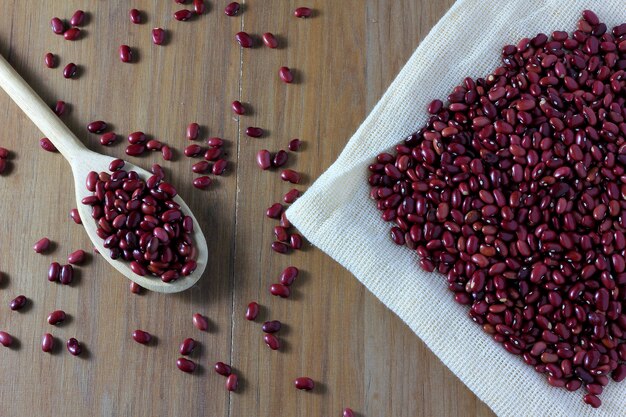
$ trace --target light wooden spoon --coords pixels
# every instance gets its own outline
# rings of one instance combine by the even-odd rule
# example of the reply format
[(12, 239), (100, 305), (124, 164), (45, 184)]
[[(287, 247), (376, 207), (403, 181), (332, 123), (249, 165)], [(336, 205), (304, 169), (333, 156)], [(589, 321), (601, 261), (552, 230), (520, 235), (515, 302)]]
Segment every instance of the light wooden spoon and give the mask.
[[(139, 285), (152, 291), (167, 293), (173, 293), (182, 291), (194, 285), (201, 277), (206, 267), (208, 254), (206, 240), (197, 221), (184, 201), (177, 195), (173, 200), (179, 204), (183, 213), (192, 217), (194, 226), (193, 239), (198, 253), (196, 270), (190, 275), (169, 283), (165, 283), (158, 277), (136, 275), (131, 270), (128, 262), (110, 259), (108, 250), (104, 248), (103, 241), (96, 233), (97, 226), (91, 215), (91, 206), (81, 204), (81, 200), (91, 194), (85, 186), (87, 175), (90, 171), (108, 171), (109, 164), (114, 158), (93, 152), (85, 147), (67, 127), (4, 58), (0, 54), (0, 85), (13, 100), (41, 131), (50, 140), (69, 163), (72, 169), (78, 209), (83, 225), (94, 245), (106, 260), (115, 268), (125, 276)], [(124, 165), (126, 170), (135, 170), (144, 180), (153, 174), (128, 162)]]

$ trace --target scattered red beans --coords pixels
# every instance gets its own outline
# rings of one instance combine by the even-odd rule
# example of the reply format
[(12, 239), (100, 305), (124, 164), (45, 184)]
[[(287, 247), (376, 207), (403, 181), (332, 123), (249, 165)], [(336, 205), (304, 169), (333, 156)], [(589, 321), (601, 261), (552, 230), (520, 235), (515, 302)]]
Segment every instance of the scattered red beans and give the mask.
[(283, 200), (286, 204), (291, 204), (296, 201), (295, 200), (301, 196), (301, 192), (295, 188), (290, 190), (284, 195)]
[(280, 281), (282, 285), (288, 286), (292, 285), (295, 279), (298, 276), (299, 272), (298, 268), (297, 268), (293, 266), (288, 266), (290, 267), (285, 268), (281, 274), (280, 277)]
[(299, 377), (294, 380), (294, 384), (297, 389), (302, 390), (309, 391), (314, 389), (314, 382), (311, 378), (307, 377)]
[(275, 333), (281, 330), (282, 324), (280, 321), (276, 320), (272, 321), (267, 321), (263, 323), (262, 327), (262, 331), (265, 333)]
[(73, 280), (73, 269), (72, 265), (66, 264), (67, 265), (62, 265), (60, 268), (59, 276), (58, 281), (63, 285), (70, 285)]
[(231, 375), (232, 371), (232, 367), (222, 362), (216, 362), (214, 368), (215, 372), (219, 374), (220, 375), (227, 377)]
[(268, 32), (263, 34), (262, 39), (263, 39), (263, 43), (269, 48), (274, 49), (278, 47), (278, 42), (276, 38), (272, 33)]
[(48, 280), (52, 282), (58, 281), (60, 277), (61, 265), (57, 262), (52, 262), (49, 267), (48, 274)]
[(67, 341), (66, 346), (69, 353), (75, 356), (81, 355), (82, 351), (82, 347), (78, 340), (74, 338), (71, 338)]
[(193, 0), (194, 11), (197, 15), (201, 15), (205, 13), (206, 9), (206, 6), (203, 0)]
[(294, 79), (294, 77), (292, 71), (287, 67), (284, 66), (279, 69), (279, 75), (282, 81), (286, 83), (292, 83)]
[(1, 147), (0, 148), (0, 160), (4, 160), (8, 158), (9, 156), (9, 150), (5, 148)]
[(131, 293), (135, 294), (139, 294), (141, 293), (141, 289), (142, 287), (138, 284), (134, 282), (131, 281), (129, 289), (130, 289)]
[(268, 347), (272, 350), (278, 350), (280, 347), (280, 342), (278, 338), (275, 335), (271, 334), (265, 334), (264, 337), (264, 341)]
[(254, 321), (257, 317), (259, 313), (259, 304), (255, 302), (250, 302), (248, 305), (245, 316), (246, 319), (250, 321)]
[(152, 31), (152, 40), (155, 45), (161, 45), (164, 43), (165, 39), (166, 32), (161, 28), (153, 28)]
[(208, 161), (215, 161), (221, 157), (222, 153), (222, 149), (218, 147), (212, 147), (207, 150), (204, 155), (204, 159)]
[(149, 333), (145, 331), (138, 329), (134, 331), (133, 330), (132, 336), (133, 340), (138, 343), (141, 344), (149, 344), (152, 339), (152, 335)]
[(85, 251), (80, 249), (71, 253), (68, 257), (68, 263), (76, 265), (82, 264), (85, 260), (86, 256)]
[(196, 364), (192, 361), (185, 358), (178, 358), (176, 362), (178, 369), (184, 372), (188, 373), (192, 373), (194, 372), (196, 368)]
[(79, 212), (78, 212), (77, 208), (74, 208), (70, 210), (70, 218), (77, 224), (82, 224), (82, 223)]
[(159, 151), (162, 149), (163, 145), (160, 141), (154, 139), (150, 139), (146, 144), (146, 149), (150, 150), (151, 151)]
[(52, 30), (55, 34), (60, 35), (64, 33), (65, 31), (65, 23), (60, 19), (56, 17), (53, 17), (50, 22)]
[(246, 110), (243, 104), (239, 101), (235, 100), (234, 102), (233, 100), (231, 107), (234, 113), (238, 115), (242, 115), (245, 114)]
[(272, 164), (275, 167), (281, 167), (287, 163), (288, 159), (288, 153), (284, 150), (279, 150), (275, 155)]
[(258, 127), (250, 127), (246, 128), (246, 135), (250, 137), (257, 138), (261, 137), (264, 133), (264, 131), (262, 128)]
[(289, 142), (288, 147), (289, 150), (295, 152), (299, 150), (301, 146), (301, 140), (296, 138), (294, 139), (293, 139)]
[(43, 337), (42, 338), (41, 347), (42, 351), (48, 353), (52, 351), (54, 347), (54, 340), (53, 336), (49, 333), (45, 333)]
[(202, 315), (198, 313), (194, 313), (192, 319), (193, 323), (195, 327), (201, 331), (207, 331), (209, 327), (209, 322), (207, 317)]
[(253, 38), (247, 33), (242, 31), (243, 32), (238, 32), (235, 36), (235, 40), (238, 42), (241, 47), (246, 48), (250, 48), (253, 46), (254, 42)]
[(58, 61), (55, 55), (49, 52), (45, 54), (44, 59), (44, 60), (46, 67), (51, 68), (56, 68), (58, 64)]
[(56, 310), (49, 314), (47, 321), (50, 325), (56, 325), (61, 323), (65, 321), (67, 316), (65, 312), (62, 310)]
[(8, 333), (4, 331), (0, 331), (0, 344), (1, 344), (5, 347), (9, 347), (13, 344), (13, 340), (12, 336)]
[(219, 176), (223, 175), (226, 170), (228, 165), (228, 161), (223, 159), (218, 159), (214, 164), (212, 170), (213, 175)]
[(165, 145), (164, 145), (161, 150), (162, 156), (164, 160), (169, 161), (173, 158), (173, 152), (169, 146)]
[(277, 240), (282, 242), (286, 242), (289, 240), (289, 236), (286, 229), (280, 226), (275, 226), (274, 229), (274, 234)]
[(232, 392), (237, 390), (238, 386), (238, 378), (236, 374), (230, 374), (227, 379), (226, 384), (226, 388), (227, 390)]
[(179, 348), (179, 351), (181, 355), (188, 355), (192, 353), (196, 346), (196, 341), (192, 338), (186, 338), (182, 343)]
[(290, 169), (287, 169), (282, 171), (280, 175), (282, 180), (288, 182), (295, 184), (298, 184), (301, 180), (301, 175), (295, 171), (294, 171)]
[(41, 148), (48, 152), (58, 152), (57, 148), (56, 148), (48, 138), (43, 138), (41, 139), (40, 140), (40, 144)]
[(349, 408), (345, 408), (343, 411), (343, 417), (353, 417), (355, 416), (353, 410)]
[(129, 12), (129, 17), (132, 23), (137, 24), (141, 24), (142, 22), (142, 17), (141, 12), (137, 9), (131, 9)]
[(33, 250), (37, 253), (42, 253), (46, 251), (50, 246), (50, 240), (46, 237), (44, 237), (37, 241), (33, 246)]
[(286, 254), (288, 253), (290, 248), (287, 244), (282, 242), (277, 241), (272, 243), (271, 248), (276, 252), (282, 254)]
[(108, 132), (101, 136), (99, 140), (100, 140), (101, 145), (106, 146), (110, 146), (114, 144), (117, 140), (118, 139), (118, 135), (116, 133), (112, 132)]
[(189, 157), (193, 157), (197, 156), (202, 153), (203, 150), (201, 146), (196, 144), (191, 144), (186, 147), (183, 152), (185, 156)]
[(297, 250), (301, 249), (303, 244), (303, 240), (301, 235), (296, 233), (290, 235), (290, 240), (289, 238), (291, 248)]
[(187, 139), (190, 140), (195, 140), (198, 138), (199, 134), (199, 130), (200, 128), (198, 124), (194, 122), (195, 123), (190, 123), (187, 128), (186, 135)]
[(583, 398), (583, 399), (585, 403), (590, 405), (594, 408), (598, 408), (601, 404), (601, 400), (595, 395), (591, 394), (586, 394)]
[(273, 219), (279, 219), (284, 209), (281, 203), (276, 203), (269, 207), (266, 211), (266, 216)]
[(227, 16), (236, 16), (239, 12), (241, 8), (239, 3), (235, 2), (231, 2), (226, 6), (224, 11)]
[(64, 78), (68, 79), (71, 78), (75, 77), (77, 73), (77, 68), (76, 64), (72, 63), (68, 63), (64, 68), (63, 73)]
[(14, 311), (20, 310), (21, 309), (26, 305), (27, 299), (24, 295), (19, 295), (10, 302), (10, 309)]
[(87, 128), (90, 133), (97, 133), (95, 134), (101, 133), (105, 130), (107, 129), (107, 123), (103, 121), (99, 120), (100, 121), (95, 121), (88, 124)]
[(189, 10), (183, 9), (174, 13), (174, 18), (179, 21), (186, 21), (190, 19), (193, 15), (193, 13)]
[(85, 12), (81, 10), (77, 10), (72, 16), (70, 20), (70, 24), (73, 26), (77, 27), (79, 26), (83, 26), (86, 16)]
[(224, 140), (218, 137), (210, 137), (212, 138), (207, 139), (207, 143), (209, 146), (216, 147), (222, 147), (224, 144)]
[(272, 158), (271, 153), (267, 150), (263, 149), (263, 150), (258, 151), (256, 158), (257, 164), (262, 170), (266, 170), (272, 167)]
[(212, 179), (210, 177), (206, 176), (202, 176), (202, 177), (195, 178), (193, 181), (193, 186), (199, 189), (205, 189), (209, 187), (212, 183)]
[(69, 41), (73, 41), (78, 39), (79, 38), (81, 34), (81, 30), (78, 28), (74, 27), (67, 30), (63, 33), (64, 38)]
[(55, 114), (59, 117), (63, 115), (66, 109), (66, 104), (64, 101), (58, 100), (55, 105), (54, 110)]
[(290, 295), (290, 290), (288, 286), (281, 284), (272, 284), (270, 287), (270, 293), (275, 296), (278, 296), (282, 298), (288, 298)]
[(298, 18), (307, 18), (311, 17), (312, 13), (311, 9), (307, 7), (299, 7), (294, 10), (294, 16)]
[(141, 144), (135, 144), (133, 145), (129, 145), (127, 146), (125, 151), (127, 155), (132, 156), (136, 156), (134, 157), (140, 156), (144, 153), (146, 149), (145, 145)]
[(119, 48), (119, 57), (122, 62), (127, 63), (131, 62), (133, 57), (133, 54), (131, 48), (127, 45), (121, 45)]
[(192, 172), (199, 174), (201, 174), (205, 173), (211, 169), (211, 164), (207, 161), (201, 161), (191, 166)]

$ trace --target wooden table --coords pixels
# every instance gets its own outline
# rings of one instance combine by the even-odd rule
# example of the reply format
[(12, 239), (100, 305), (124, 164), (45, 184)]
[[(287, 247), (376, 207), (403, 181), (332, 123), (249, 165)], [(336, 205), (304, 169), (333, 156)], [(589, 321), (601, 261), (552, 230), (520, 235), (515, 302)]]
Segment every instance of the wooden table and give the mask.
[[(424, 36), (451, 5), (453, 0), (320, 0), (308, 2), (316, 11), (314, 18), (302, 21), (291, 16), (294, 8), (307, 2), (279, 0), (247, 0), (243, 16), (228, 18), (222, 11), (226, 1), (210, 1), (209, 14), (188, 22), (173, 21), (172, 13), (182, 7), (171, 1), (1, 1), (0, 51), (50, 104), (62, 99), (71, 105), (62, 118), (89, 148), (123, 158), (125, 145), (103, 148), (86, 129), (87, 122), (102, 119), (123, 136), (140, 129), (176, 149), (175, 160), (165, 163), (157, 153), (132, 160), (145, 167), (160, 162), (200, 220), (209, 242), (210, 264), (199, 286), (178, 295), (130, 294), (129, 283), (98, 255), (92, 255), (70, 287), (46, 282), (47, 267), (53, 260), (64, 261), (71, 250), (92, 248), (84, 231), (67, 217), (75, 203), (69, 166), (60, 156), (39, 149), (40, 132), (4, 94), (0, 92), (0, 145), (13, 150), (10, 170), (0, 177), (2, 223), (0, 229), (2, 281), (0, 327), (17, 337), (18, 347), (0, 350), (2, 416), (340, 416), (342, 408), (350, 406), (361, 416), (492, 416), (492, 412), (455, 378), (409, 329), (334, 261), (312, 247), (285, 257), (270, 250), (274, 223), (263, 212), (292, 187), (280, 180), (277, 172), (260, 172), (254, 161), (258, 149), (284, 149), (290, 138), (299, 137), (305, 144), (301, 152), (291, 154), (288, 166), (306, 174), (301, 190), (311, 184), (333, 161)], [(208, 191), (192, 188), (191, 160), (182, 156), (186, 125), (195, 120), (203, 126), (202, 137), (217, 136), (226, 138), (230, 173), (217, 179)], [(52, 33), (48, 21), (54, 16), (68, 18), (80, 7), (91, 15), (82, 39), (71, 43)], [(266, 289), (290, 263), (303, 271), (287, 301), (271, 296)], [(261, 46), (242, 51), (232, 36), (241, 29), (258, 36), (269, 30), (278, 36), (282, 47), (274, 51)], [(73, 357), (61, 346), (52, 355), (41, 352), (40, 341), (44, 332), (53, 332), (59, 345), (76, 336), (86, 347), (83, 356)], [(179, 343), (190, 336), (201, 344), (191, 357), (200, 366), (193, 376), (175, 369)], [(270, 351), (263, 343), (260, 323), (270, 318), (284, 321), (281, 352)], [(231, 395), (224, 389), (225, 379), (211, 370), (214, 361), (230, 362), (241, 377), (240, 389)], [(294, 390), (293, 378), (307, 374), (318, 383), (313, 393)], [(138, 327), (157, 336), (152, 346), (138, 345), (129, 336)], [(32, 252), (32, 244), (44, 235), (55, 241), (54, 249), (42, 256)], [(124, 65), (117, 56), (121, 43), (135, 48), (139, 62)], [(198, 311), (211, 318), (210, 332), (202, 333), (192, 326), (191, 315)], [(257, 323), (244, 320), (245, 306), (254, 299), (264, 306)], [(56, 328), (45, 322), (53, 309), (64, 309), (72, 318)], [(151, 45), (151, 27), (167, 28), (169, 41), (164, 47)], [(32, 301), (21, 313), (8, 310), (9, 300), (22, 293)], [(278, 79), (278, 67), (285, 65), (295, 68), (296, 82), (287, 86)], [(70, 61), (78, 64), (81, 72), (75, 81), (62, 78), (62, 68)], [(143, 10), (147, 23), (133, 26), (127, 15), (131, 6)], [(229, 108), (235, 98), (245, 102), (250, 112), (238, 119)], [(59, 55), (61, 67), (47, 70), (42, 57), (49, 51)], [(268, 134), (259, 140), (243, 135), (247, 126), (262, 126)]]

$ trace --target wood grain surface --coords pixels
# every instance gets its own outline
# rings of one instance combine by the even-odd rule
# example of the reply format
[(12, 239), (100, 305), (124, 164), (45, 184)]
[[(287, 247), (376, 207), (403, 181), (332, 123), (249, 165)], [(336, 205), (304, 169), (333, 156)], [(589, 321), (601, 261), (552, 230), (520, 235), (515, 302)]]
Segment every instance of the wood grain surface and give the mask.
[[(274, 221), (265, 218), (264, 211), (292, 187), (281, 181), (277, 172), (261, 172), (253, 160), (258, 149), (280, 150), (295, 136), (305, 142), (301, 152), (291, 153), (288, 166), (304, 174), (303, 190), (331, 164), (421, 40), (454, 1), (416, 0), (246, 0), (243, 14), (230, 19), (222, 12), (227, 0), (208, 1), (208, 14), (187, 22), (174, 21), (171, 14), (182, 7), (170, 0), (116, 1), (32, 1), (0, 0), (0, 51), (46, 101), (66, 100), (70, 110), (61, 118), (89, 148), (124, 158), (124, 144), (103, 148), (85, 126), (92, 120), (105, 120), (120, 136), (141, 130), (175, 148), (175, 160), (164, 163), (158, 153), (130, 160), (145, 168), (160, 162), (203, 226), (209, 245), (209, 267), (198, 285), (180, 294), (129, 293), (129, 282), (97, 255), (91, 255), (71, 287), (52, 284), (45, 279), (50, 261), (64, 262), (70, 251), (93, 248), (84, 230), (69, 219), (68, 212), (75, 205), (71, 173), (63, 157), (39, 149), (40, 133), (4, 93), (0, 93), (0, 145), (13, 151), (9, 168), (0, 178), (0, 272), (0, 329), (10, 332), (18, 341), (14, 348), (0, 348), (0, 416), (214, 416), (333, 417), (349, 406), (361, 417), (458, 416), (469, 417), (494, 415), (401, 322), (339, 265), (312, 246), (286, 257), (270, 251)], [(191, 187), (193, 160), (183, 157), (186, 124), (196, 121), (202, 125), (202, 137), (218, 136), (226, 139), (230, 171), (204, 192)], [(51, 33), (49, 21), (54, 16), (68, 19), (77, 8), (89, 12), (82, 39), (71, 42)], [(267, 288), (290, 263), (302, 271), (287, 301), (269, 295)], [(276, 34), (282, 46), (276, 51), (260, 46), (242, 51), (232, 36), (243, 29), (259, 38), (266, 30)], [(192, 376), (175, 369), (179, 343), (192, 336), (200, 345), (190, 357), (200, 365)], [(283, 320), (281, 351), (270, 351), (263, 343), (260, 323), (269, 319)], [(240, 376), (240, 390), (231, 394), (224, 389), (225, 379), (212, 371), (214, 361), (229, 362)], [(144, 347), (132, 341), (130, 333), (139, 327), (157, 337), (154, 344)], [(293, 386), (294, 377), (309, 375), (318, 384), (313, 392), (298, 392)], [(57, 328), (47, 324), (46, 317), (54, 309), (64, 309), (71, 318)], [(264, 306), (256, 323), (244, 320), (245, 306), (254, 299)], [(63, 346), (69, 337), (77, 337), (86, 349), (81, 357), (72, 357)], [(137, 63), (120, 63), (117, 48), (123, 43), (135, 48)], [(43, 255), (34, 254), (32, 244), (44, 235), (54, 241), (53, 249)], [(52, 355), (41, 352), (40, 341), (46, 331), (56, 336), (57, 348)], [(209, 332), (195, 330), (190, 317), (197, 311), (210, 317)], [(169, 32), (165, 46), (151, 45), (151, 28), (162, 27)], [(284, 65), (293, 68), (297, 79), (291, 86), (280, 82), (277, 69)], [(304, 5), (313, 7), (316, 15), (307, 21), (292, 17), (293, 8)], [(79, 76), (71, 81), (62, 78), (62, 67), (71, 61), (79, 65)], [(19, 293), (29, 297), (28, 307), (16, 313), (7, 306)], [(245, 116), (234, 117), (229, 104), (239, 98), (251, 110)], [(133, 6), (143, 11), (146, 24), (132, 25), (127, 14)], [(258, 140), (244, 136), (247, 126), (262, 126), (268, 134)], [(60, 67), (47, 69), (42, 60), (47, 51), (59, 55)]]

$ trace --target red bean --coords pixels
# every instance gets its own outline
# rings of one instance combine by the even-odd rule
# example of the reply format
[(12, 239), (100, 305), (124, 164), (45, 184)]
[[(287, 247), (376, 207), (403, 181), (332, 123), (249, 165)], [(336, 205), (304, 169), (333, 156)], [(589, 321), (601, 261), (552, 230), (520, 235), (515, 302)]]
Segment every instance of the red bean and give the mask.
[(188, 157), (193, 157), (197, 156), (202, 153), (203, 150), (201, 146), (196, 144), (192, 144), (185, 147), (184, 151), (184, 155)]
[(231, 2), (226, 6), (224, 11), (227, 16), (236, 16), (239, 12), (241, 8), (239, 3), (235, 2)]
[(235, 36), (235, 40), (238, 42), (241, 47), (246, 48), (250, 48), (253, 46), (254, 42), (252, 37), (247, 33), (242, 31), (243, 32), (238, 32)]
[(193, 167), (192, 168), (192, 172), (199, 174), (203, 174), (211, 169), (211, 164), (207, 161), (201, 161), (191, 166)]
[(247, 320), (252, 321), (253, 321), (257, 318), (259, 311), (259, 307), (258, 303), (254, 302), (250, 302), (248, 305), (245, 316)]
[(298, 250), (302, 248), (303, 242), (302, 236), (296, 233), (290, 235), (290, 245), (292, 249)]
[(239, 101), (235, 100), (234, 102), (233, 100), (231, 107), (234, 113), (238, 115), (242, 115), (246, 113), (246, 110), (243, 104)]
[(256, 158), (257, 164), (262, 170), (266, 170), (270, 168), (272, 165), (272, 160), (271, 153), (267, 150), (263, 149), (263, 150), (258, 151)]
[(70, 285), (73, 279), (73, 269), (72, 265), (66, 264), (68, 265), (62, 265), (60, 269), (59, 276), (59, 282), (64, 285)]
[(163, 145), (160, 141), (154, 139), (150, 139), (146, 144), (146, 149), (152, 151), (159, 151), (162, 149)]
[(166, 145), (164, 145), (161, 150), (163, 159), (167, 161), (170, 161), (173, 157), (173, 153), (170, 147)]
[(289, 236), (285, 228), (284, 228), (280, 226), (275, 226), (274, 229), (274, 236), (275, 234), (277, 240), (283, 242), (285, 242), (289, 240)]
[(5, 347), (9, 347), (13, 344), (13, 340), (12, 336), (8, 333), (4, 331), (0, 331), (0, 344), (1, 344)]
[(226, 389), (231, 392), (233, 392), (237, 390), (238, 386), (238, 378), (236, 374), (230, 374), (227, 379), (226, 384)]
[(290, 68), (284, 66), (279, 69), (279, 75), (282, 81), (286, 83), (292, 83), (294, 79), (293, 73), (291, 72)]
[(64, 33), (65, 31), (65, 23), (60, 19), (56, 17), (53, 17), (50, 22), (52, 30), (54, 33), (59, 35)]
[(186, 338), (182, 343), (179, 348), (179, 350), (180, 354), (184, 355), (188, 355), (192, 353), (196, 346), (196, 342), (194, 339), (190, 338)]
[(78, 340), (74, 338), (71, 338), (67, 341), (66, 346), (69, 353), (75, 356), (81, 355), (82, 351), (82, 347)]
[(349, 408), (345, 408), (343, 411), (343, 417), (353, 417), (355, 416), (353, 410)]
[(127, 155), (132, 156), (136, 156), (134, 157), (140, 156), (144, 153), (146, 149), (145, 145), (141, 144), (132, 144), (134, 145), (129, 145), (127, 146), (125, 151)]
[(262, 327), (262, 331), (265, 333), (275, 333), (281, 330), (282, 324), (280, 321), (276, 320), (272, 321), (267, 321), (263, 323)]
[(278, 338), (272, 334), (265, 334), (264, 337), (264, 341), (268, 347), (272, 350), (278, 350), (280, 347), (280, 342)]
[(6, 148), (0, 147), (0, 159), (7, 159), (9, 156), (9, 152)]
[(181, 269), (181, 273), (183, 276), (187, 276), (192, 274), (195, 270), (197, 268), (197, 264), (194, 260), (190, 260), (185, 263)]
[(44, 237), (37, 241), (33, 246), (33, 250), (37, 253), (42, 253), (46, 251), (49, 248), (50, 244), (50, 240), (46, 237)]
[(583, 399), (585, 403), (590, 405), (594, 408), (598, 408), (601, 404), (601, 400), (596, 396), (592, 394), (586, 394), (583, 398)]
[(27, 300), (25, 296), (23, 295), (19, 295), (10, 302), (10, 309), (14, 311), (16, 311), (22, 309), (26, 304)]
[(205, 13), (206, 9), (206, 8), (205, 4), (203, 0), (193, 0), (194, 11), (197, 15), (201, 15)]
[(295, 200), (301, 196), (301, 192), (298, 190), (294, 188), (289, 191), (285, 194), (283, 198), (284, 202), (288, 204), (292, 204)]
[(53, 336), (49, 333), (45, 333), (42, 339), (41, 345), (42, 351), (47, 353), (51, 352), (54, 348), (54, 340)]
[(266, 211), (266, 216), (273, 219), (279, 219), (284, 209), (281, 203), (276, 203), (269, 207)]
[(286, 244), (282, 242), (277, 241), (272, 243), (271, 248), (276, 252), (281, 254), (285, 254), (289, 252), (290, 247)]
[(301, 146), (301, 140), (296, 138), (290, 141), (288, 146), (289, 150), (295, 152), (299, 150)]
[(208, 318), (196, 312), (193, 316), (192, 320), (195, 327), (201, 331), (207, 331), (209, 327), (209, 325)]
[(298, 184), (299, 183), (301, 179), (301, 175), (295, 171), (294, 171), (290, 169), (286, 169), (281, 172), (281, 179), (284, 181), (289, 182), (294, 184)]
[(214, 163), (212, 171), (213, 175), (219, 176), (223, 175), (226, 170), (229, 162), (223, 159), (219, 159)]
[(222, 147), (224, 144), (224, 140), (218, 137), (212, 137), (207, 139), (207, 144), (212, 147)]
[(152, 42), (156, 45), (161, 45), (164, 43), (166, 34), (164, 29), (160, 28), (153, 28), (152, 31)]
[(193, 15), (191, 11), (186, 9), (182, 9), (174, 13), (174, 18), (179, 21), (186, 21), (190, 19)]
[(68, 257), (68, 263), (77, 265), (83, 263), (86, 257), (86, 255), (84, 251), (79, 249), (79, 250), (72, 252)]
[(198, 138), (199, 134), (199, 126), (198, 124), (194, 122), (195, 123), (190, 123), (187, 128), (186, 135), (187, 139), (190, 140), (195, 140)]
[(43, 138), (41, 139), (40, 140), (40, 145), (43, 150), (50, 152), (58, 152), (57, 148), (56, 148), (48, 138)]
[(214, 366), (214, 371), (220, 375), (227, 377), (231, 375), (232, 371), (232, 367), (222, 362), (216, 362)]
[(121, 45), (119, 48), (119, 56), (121, 61), (125, 63), (127, 63), (132, 61), (133, 55), (131, 48), (127, 45)]
[(76, 208), (74, 208), (70, 210), (70, 218), (77, 224), (82, 224), (82, 223), (79, 212), (78, 211)]
[(62, 310), (56, 310), (49, 314), (47, 320), (50, 325), (56, 325), (61, 323), (65, 321), (66, 317), (66, 313)]
[(276, 167), (281, 167), (287, 163), (288, 159), (288, 155), (286, 151), (284, 150), (279, 150), (275, 155), (273, 161), (273, 166)]
[(176, 363), (179, 370), (180, 370), (187, 373), (192, 373), (194, 372), (196, 368), (196, 364), (192, 361), (184, 358), (179, 358)]
[(97, 133), (95, 134), (101, 133), (105, 130), (107, 129), (107, 123), (103, 121), (99, 120), (100, 121), (95, 121), (88, 124), (87, 128), (90, 133)]
[(250, 137), (257, 138), (261, 137), (264, 133), (263, 129), (259, 127), (249, 127), (247, 128), (246, 129), (246, 135)]
[(129, 12), (129, 16), (132, 23), (137, 24), (143, 23), (142, 22), (142, 16), (139, 10), (135, 9), (131, 9)]
[(44, 59), (44, 60), (46, 67), (51, 68), (56, 68), (58, 64), (58, 61), (55, 55), (51, 53), (46, 53)]
[(61, 100), (58, 100), (55, 105), (54, 109), (53, 109), (55, 114), (59, 117), (60, 117), (65, 113), (66, 107), (67, 107), (65, 102)]
[(0, 159), (0, 174), (1, 174), (5, 171), (8, 164), (7, 163), (6, 159)]
[(212, 181), (210, 177), (206, 176), (202, 176), (202, 177), (195, 178), (193, 181), (193, 186), (199, 189), (205, 189), (209, 187), (212, 183)]
[(70, 22), (71, 26), (75, 26), (75, 27), (79, 26), (83, 26), (86, 17), (85, 12), (81, 10), (77, 10), (72, 16), (70, 20)]
[(73, 63), (69, 63), (64, 67), (63, 74), (64, 78), (68, 79), (71, 78), (75, 77), (77, 73), (77, 66)]
[(274, 49), (278, 47), (278, 42), (276, 38), (272, 33), (269, 32), (265, 33), (262, 36), (264, 44), (269, 48)]
[(222, 154), (222, 148), (216, 147), (212, 147), (207, 150), (204, 155), (204, 159), (208, 161), (216, 161)]
[(294, 16), (298, 18), (307, 18), (311, 17), (312, 13), (312, 9), (305, 7), (299, 7), (294, 10)]
[(281, 284), (272, 284), (270, 287), (270, 293), (275, 296), (278, 296), (282, 298), (288, 298), (290, 295), (290, 290), (288, 286)]
[(142, 287), (138, 284), (134, 282), (131, 281), (129, 288), (132, 294), (139, 294), (141, 293), (141, 289)]
[(285, 268), (281, 274), (280, 279), (281, 284), (288, 286), (292, 285), (296, 277), (298, 276), (299, 272), (298, 268), (297, 268), (293, 266), (288, 266), (290, 267)]
[(294, 384), (297, 389), (309, 391), (314, 389), (314, 382), (311, 378), (307, 377), (299, 377), (294, 380)]
[(64, 32), (63, 33), (64, 38), (69, 41), (73, 41), (78, 39), (80, 37), (81, 31), (79, 28), (74, 27), (69, 29)]
[(151, 334), (142, 330), (138, 329), (134, 331), (133, 330), (132, 336), (133, 340), (141, 344), (149, 344), (152, 339), (152, 338)]
[(100, 137), (100, 141), (101, 145), (105, 146), (109, 146), (114, 144), (117, 141), (118, 137), (116, 133), (112, 132), (107, 132), (109, 133), (106, 133)]
[(50, 264), (48, 272), (48, 280), (52, 282), (58, 281), (60, 277), (61, 266), (58, 262), (54, 262)]

